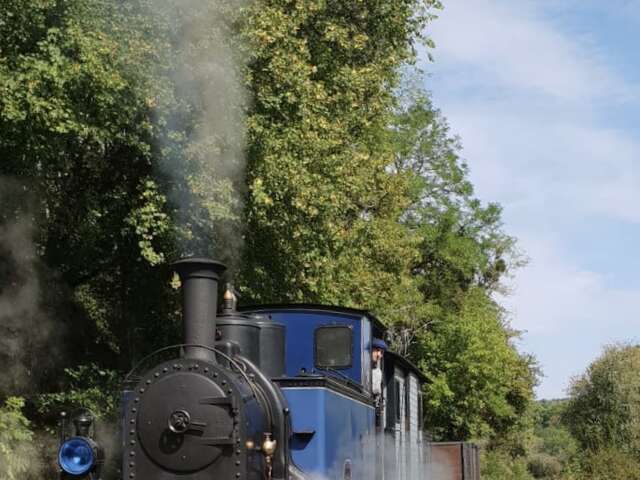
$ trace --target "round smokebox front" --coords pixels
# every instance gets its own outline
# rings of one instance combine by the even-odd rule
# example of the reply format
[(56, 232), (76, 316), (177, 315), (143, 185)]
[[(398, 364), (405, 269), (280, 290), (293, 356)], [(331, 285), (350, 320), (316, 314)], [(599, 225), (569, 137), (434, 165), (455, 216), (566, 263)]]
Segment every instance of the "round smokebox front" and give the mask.
[(160, 472), (173, 472), (177, 474), (204, 472), (228, 473), (239, 479), (242, 474), (241, 469), (243, 453), (239, 448), (241, 444), (240, 419), (240, 398), (231, 378), (215, 366), (181, 361), (161, 366), (154, 372), (149, 373), (137, 388), (135, 397), (128, 407), (129, 444), (125, 454), (125, 469), (134, 474), (131, 478), (152, 478)]

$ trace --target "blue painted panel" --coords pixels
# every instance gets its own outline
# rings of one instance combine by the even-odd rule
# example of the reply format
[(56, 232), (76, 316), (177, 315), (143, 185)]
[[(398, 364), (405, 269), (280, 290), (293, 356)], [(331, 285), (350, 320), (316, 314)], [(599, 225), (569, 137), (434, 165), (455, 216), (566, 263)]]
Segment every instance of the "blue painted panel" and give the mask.
[(328, 479), (341, 479), (345, 461), (351, 460), (353, 480), (370, 480), (373, 461), (374, 409), (370, 406), (328, 389), (320, 387), (282, 388), (291, 410), (293, 432), (315, 432), (308, 443), (292, 443), (292, 457), (297, 466), (310, 475), (320, 475)]
[(290, 408), (293, 432), (315, 432), (308, 443), (304, 444), (292, 442), (292, 456), (295, 463), (306, 472), (326, 472), (326, 454), (325, 450), (326, 440), (326, 430), (324, 426), (324, 420), (326, 409), (326, 402), (325, 389), (287, 388), (282, 390)]
[(268, 313), (273, 320), (286, 326), (286, 372), (288, 376), (297, 376), (304, 367), (306, 373), (314, 373), (314, 333), (317, 327), (328, 325), (347, 325), (353, 328), (353, 362), (351, 367), (339, 371), (354, 381), (360, 383), (362, 382), (362, 352), (363, 348), (362, 339), (362, 320), (361, 316), (334, 312), (282, 310), (275, 310), (271, 311), (261, 311), (261, 313)]

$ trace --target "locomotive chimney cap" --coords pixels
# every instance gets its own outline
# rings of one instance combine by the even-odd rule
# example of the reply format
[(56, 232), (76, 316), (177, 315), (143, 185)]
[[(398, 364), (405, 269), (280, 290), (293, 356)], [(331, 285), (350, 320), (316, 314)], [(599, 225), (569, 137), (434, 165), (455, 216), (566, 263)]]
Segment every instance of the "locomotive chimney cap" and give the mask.
[(187, 275), (193, 278), (208, 278), (218, 280), (227, 268), (225, 264), (221, 262), (207, 258), (201, 257), (188, 257), (177, 261), (172, 264), (172, 267), (177, 270), (179, 275)]

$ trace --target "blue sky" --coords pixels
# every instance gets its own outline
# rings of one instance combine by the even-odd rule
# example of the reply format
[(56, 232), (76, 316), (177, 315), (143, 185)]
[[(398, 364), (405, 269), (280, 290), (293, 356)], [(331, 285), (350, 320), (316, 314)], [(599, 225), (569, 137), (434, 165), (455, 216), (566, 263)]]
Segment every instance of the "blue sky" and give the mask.
[(606, 2), (586, 0), (445, 0), (445, 9), (427, 31), (436, 42), (435, 63), (420, 62), (427, 75), (425, 85), (460, 139), (477, 195), (484, 201), (499, 201), (504, 207), (505, 230), (519, 239), (519, 245), (531, 261), (510, 280), (512, 294), (500, 300), (511, 312), (513, 326), (525, 331), (520, 348), (537, 356), (545, 375), (537, 392), (539, 398), (564, 397), (571, 377), (584, 371), (608, 343), (640, 339), (640, 102), (640, 52), (637, 48), (637, 32), (640, 27), (640, 0)]

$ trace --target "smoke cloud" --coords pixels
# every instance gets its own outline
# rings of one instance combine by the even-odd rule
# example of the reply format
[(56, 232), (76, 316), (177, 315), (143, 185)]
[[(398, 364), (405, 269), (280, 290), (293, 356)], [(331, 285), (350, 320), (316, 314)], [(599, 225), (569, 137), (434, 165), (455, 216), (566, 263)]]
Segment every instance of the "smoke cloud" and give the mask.
[(4, 367), (0, 370), (0, 396), (21, 395), (35, 391), (40, 382), (54, 367), (61, 356), (62, 351), (60, 347), (64, 334), (64, 328), (53, 321), (47, 314), (41, 303), (44, 295), (39, 275), (45, 270), (39, 262), (34, 238), (35, 232), (35, 221), (32, 214), (29, 190), (25, 187), (11, 180), (0, 178), (0, 361)]
[(163, 110), (163, 104), (158, 105), (158, 117), (167, 122), (168, 134), (162, 143), (161, 171), (169, 177), (171, 184), (170, 199), (177, 210), (177, 219), (182, 239), (182, 254), (213, 255), (227, 262), (232, 269), (236, 266), (242, 245), (241, 220), (245, 179), (245, 113), (248, 102), (248, 95), (243, 80), (246, 63), (234, 24), (248, 0), (209, 1), (199, 0), (152, 0), (153, 7), (166, 21), (171, 42), (172, 64), (167, 73), (174, 87), (174, 101), (180, 106), (170, 111)]

